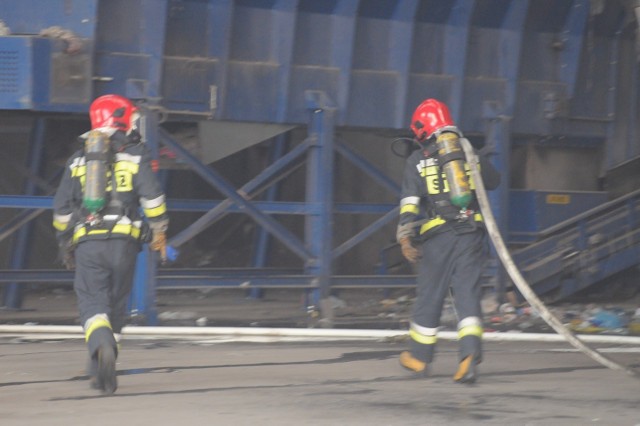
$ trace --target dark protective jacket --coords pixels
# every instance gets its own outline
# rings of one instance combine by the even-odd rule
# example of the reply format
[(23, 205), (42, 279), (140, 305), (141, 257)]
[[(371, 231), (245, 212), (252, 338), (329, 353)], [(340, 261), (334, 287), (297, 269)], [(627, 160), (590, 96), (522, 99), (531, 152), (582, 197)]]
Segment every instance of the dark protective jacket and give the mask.
[[(60, 240), (72, 239), (73, 245), (89, 239), (128, 238), (139, 241), (144, 229), (143, 216), (147, 218), (154, 229), (166, 228), (168, 221), (166, 210), (165, 196), (152, 168), (150, 151), (135, 132), (129, 135), (117, 130), (110, 138), (110, 143), (112, 156), (107, 173), (106, 206), (99, 212), (100, 220), (96, 221), (91, 219), (88, 211), (82, 206), (86, 171), (86, 161), (84, 149), (76, 151), (67, 162), (63, 176), (54, 198), (53, 213), (53, 224)], [(81, 139), (88, 137), (84, 134)]]
[[(473, 181), (469, 175), (470, 185), (473, 195), (473, 199), (469, 205), (466, 219), (461, 217), (460, 209), (455, 207), (449, 200), (449, 189), (446, 177), (440, 166), (436, 152), (428, 148), (415, 150), (406, 160), (402, 184), (400, 207), (400, 217), (398, 225), (397, 236), (398, 241), (405, 236), (422, 241), (428, 239), (433, 234), (450, 230), (461, 232), (473, 231), (477, 226), (482, 226), (482, 217), (475, 194)], [(485, 187), (489, 190), (496, 188), (500, 182), (500, 175), (483, 154), (479, 155), (481, 173)], [(470, 176), (469, 166), (465, 163), (465, 168)]]

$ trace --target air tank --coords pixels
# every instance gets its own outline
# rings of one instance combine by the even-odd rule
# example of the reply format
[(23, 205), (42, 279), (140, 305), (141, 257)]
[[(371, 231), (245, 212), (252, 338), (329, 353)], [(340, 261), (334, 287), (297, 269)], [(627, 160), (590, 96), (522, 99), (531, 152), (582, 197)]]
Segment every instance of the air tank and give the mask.
[(472, 194), (470, 188), (469, 179), (465, 169), (465, 158), (457, 134), (450, 132), (444, 132), (438, 136), (436, 141), (440, 166), (444, 172), (449, 186), (449, 195), (451, 203), (462, 210), (466, 210), (472, 199)]
[(85, 141), (85, 153), (86, 169), (83, 199), (83, 205), (85, 209), (94, 214), (101, 210), (105, 205), (106, 201), (108, 161), (109, 147), (109, 136), (97, 130), (92, 130)]

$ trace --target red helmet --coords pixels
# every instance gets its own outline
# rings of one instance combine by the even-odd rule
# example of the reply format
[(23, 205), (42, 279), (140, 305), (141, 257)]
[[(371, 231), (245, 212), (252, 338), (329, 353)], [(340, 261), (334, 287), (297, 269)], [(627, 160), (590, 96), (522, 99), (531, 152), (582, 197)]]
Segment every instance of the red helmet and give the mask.
[(135, 122), (139, 116), (138, 110), (130, 100), (124, 97), (118, 95), (109, 94), (100, 97), (93, 101), (90, 107), (89, 111), (92, 127), (92, 129), (107, 127), (113, 128), (127, 132), (135, 126)]
[(416, 109), (413, 115), (410, 127), (418, 140), (422, 141), (428, 139), (439, 130), (445, 128), (456, 128), (447, 106), (443, 103), (435, 99), (427, 99), (420, 104)]

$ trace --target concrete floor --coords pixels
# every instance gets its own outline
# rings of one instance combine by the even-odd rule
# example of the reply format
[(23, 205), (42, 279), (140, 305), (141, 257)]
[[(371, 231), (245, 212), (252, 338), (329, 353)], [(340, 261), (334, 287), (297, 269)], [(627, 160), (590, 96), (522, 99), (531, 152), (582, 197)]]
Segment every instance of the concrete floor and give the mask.
[[(440, 341), (438, 355), (428, 378), (416, 378), (398, 366), (397, 357), (405, 343), (378, 341), (365, 342), (221, 343), (196, 338), (189, 340), (124, 340), (118, 366), (119, 390), (108, 398), (90, 389), (84, 371), (86, 352), (82, 339), (40, 339), (35, 336), (11, 337), (0, 335), (0, 422), (4, 426), (22, 425), (257, 425), (574, 425), (594, 424), (611, 425), (640, 425), (640, 381), (622, 372), (606, 369), (564, 343), (514, 342), (485, 342), (485, 361), (481, 364), (479, 381), (473, 385), (453, 384), (451, 377), (456, 367), (456, 343), (451, 341)], [(599, 345), (600, 349), (622, 365), (640, 367), (640, 347)]]
[[(451, 377), (456, 368), (456, 342), (442, 339), (430, 377), (417, 379), (400, 367), (396, 358), (407, 342), (391, 339), (359, 341), (321, 340), (311, 337), (295, 342), (264, 340), (269, 343), (241, 342), (237, 336), (226, 338), (201, 336), (174, 338), (163, 336), (126, 336), (118, 363), (119, 390), (110, 398), (90, 389), (85, 373), (86, 351), (80, 334), (63, 336), (0, 332), (0, 425), (200, 425), (494, 425), (640, 425), (640, 381), (622, 372), (607, 369), (562, 341), (485, 341), (485, 360), (481, 365), (479, 383), (469, 386), (454, 384)], [(269, 291), (262, 300), (248, 300), (243, 292), (216, 291), (164, 293), (159, 296), (158, 312), (168, 318), (161, 326), (192, 326), (201, 318), (208, 318), (207, 327), (298, 327), (304, 330), (308, 318), (300, 292)], [(28, 292), (22, 310), (0, 310), (0, 323), (37, 328), (45, 324), (78, 326), (75, 297), (69, 288), (51, 292)], [(381, 305), (384, 294), (341, 293), (349, 305), (338, 320), (341, 327), (376, 325), (378, 330), (405, 330), (410, 305)], [(640, 372), (640, 346), (635, 340), (631, 343), (589, 343), (616, 362)]]

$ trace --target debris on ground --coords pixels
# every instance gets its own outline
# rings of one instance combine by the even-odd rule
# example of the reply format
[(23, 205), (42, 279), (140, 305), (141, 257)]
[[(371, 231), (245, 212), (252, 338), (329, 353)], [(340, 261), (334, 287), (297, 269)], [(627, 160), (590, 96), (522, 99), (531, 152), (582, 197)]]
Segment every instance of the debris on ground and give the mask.
[[(320, 318), (310, 318), (307, 308), (309, 300), (308, 294), (298, 290), (267, 290), (258, 298), (250, 297), (248, 292), (224, 289), (206, 289), (207, 291), (190, 290), (164, 291), (158, 293), (157, 318), (160, 326), (184, 326), (291, 327), (295, 328), (321, 326), (318, 322)], [(328, 303), (334, 311), (331, 326), (337, 328), (408, 329), (415, 300), (415, 291), (411, 289), (377, 290), (370, 291), (354, 290), (340, 290), (328, 298)], [(630, 335), (640, 336), (640, 295), (625, 300), (567, 301), (547, 305), (551, 313), (575, 333)], [(74, 293), (72, 289), (63, 288), (36, 292), (26, 292), (23, 308), (18, 310), (0, 309), (0, 324), (78, 324)], [(528, 303), (512, 303), (498, 299), (493, 292), (486, 295), (481, 301), (486, 332), (550, 333), (555, 332)], [(441, 330), (446, 331), (456, 330), (459, 318), (451, 298), (447, 297), (444, 304), (441, 319)], [(136, 318), (132, 317), (132, 324), (142, 325)]]

